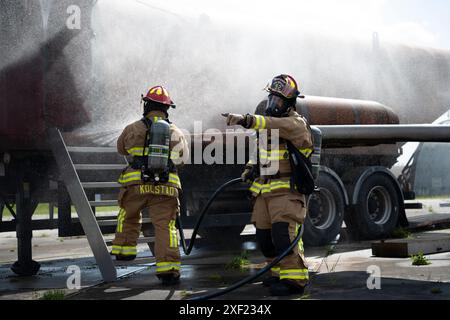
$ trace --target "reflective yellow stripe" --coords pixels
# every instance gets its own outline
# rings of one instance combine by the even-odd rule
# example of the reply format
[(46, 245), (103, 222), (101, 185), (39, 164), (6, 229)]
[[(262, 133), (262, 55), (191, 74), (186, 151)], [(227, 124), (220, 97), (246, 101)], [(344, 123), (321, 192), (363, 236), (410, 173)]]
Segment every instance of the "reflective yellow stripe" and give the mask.
[(255, 115), (255, 123), (252, 129), (265, 129), (266, 127), (266, 120), (263, 116)]
[(261, 129), (266, 129), (266, 121), (265, 117), (261, 117), (262, 119), (262, 125)]
[(157, 262), (156, 266), (158, 267), (162, 267), (172, 265), (181, 265), (181, 262)]
[(118, 181), (120, 184), (124, 184), (135, 181), (140, 181), (141, 179), (141, 172), (139, 171), (133, 171), (123, 174), (121, 174), (118, 180)]
[(254, 182), (250, 188), (250, 191), (258, 194), (261, 193), (269, 193), (276, 190), (283, 189), (290, 189), (290, 182), (288, 181), (284, 181), (276, 180), (274, 181), (273, 181), (269, 184), (260, 184), (256, 182)]
[(261, 148), (260, 149), (260, 154), (269, 155), (267, 154), (272, 154), (283, 155), (287, 153), (288, 151), (289, 150), (283, 149), (280, 150), (276, 149), (272, 150), (268, 150)]
[(289, 154), (287, 150), (271, 150), (269, 151), (262, 149), (260, 151), (260, 158), (266, 160), (285, 160), (289, 159)]
[(290, 189), (290, 182), (283, 182), (281, 183), (271, 183), (269, 189), (270, 187), (270, 191), (272, 191), (280, 189)]
[[(284, 160), (289, 158), (289, 155), (288, 150), (270, 150), (260, 149), (260, 158), (262, 159), (275, 160)], [(314, 150), (307, 148), (298, 150), (306, 157), (310, 157)]]
[[(127, 151), (130, 155), (135, 156), (142, 156), (144, 148), (142, 147), (135, 147), (128, 150)], [(148, 155), (148, 149), (146, 146), (144, 155)]]
[[(135, 181), (141, 181), (141, 172), (139, 171), (132, 171), (127, 173), (120, 176), (118, 181), (120, 184), (124, 184)], [(168, 182), (174, 184), (176, 187), (181, 189), (181, 182), (179, 177), (178, 174), (174, 173), (170, 173)]]
[(181, 268), (181, 263), (179, 262), (161, 262), (156, 264), (156, 272), (163, 272), (168, 271), (175, 270), (179, 271)]
[[(298, 249), (301, 254), (305, 253), (304, 252), (304, 248), (302, 239), (300, 239), (298, 243)], [(296, 224), (296, 233), (297, 235), (301, 226), (301, 224)]]
[(299, 150), (304, 156), (308, 158), (313, 153), (313, 149), (307, 148), (303, 149), (299, 149)]
[(120, 232), (123, 232), (123, 226), (126, 214), (126, 212), (123, 208), (122, 212), (120, 224)]
[(123, 222), (125, 218), (126, 213), (124, 209), (122, 208), (121, 208), (118, 215), (117, 222), (117, 227), (116, 231), (119, 233), (123, 232)]
[(287, 270), (281, 270), (280, 273), (280, 280), (283, 279), (289, 279), (300, 280), (309, 279), (308, 270), (309, 269), (291, 269)]
[(129, 255), (137, 255), (137, 247), (135, 246), (113, 246), (112, 249), (112, 254)]
[(121, 250), (121, 246), (113, 246), (112, 249), (112, 254), (120, 254)]
[(259, 116), (255, 116), (256, 123), (255, 124), (254, 129), (259, 129), (260, 123), (260, 118)]
[(169, 244), (171, 248), (177, 248), (178, 246), (177, 231), (176, 224), (175, 226), (176, 222), (175, 220), (171, 220), (169, 223), (169, 240), (170, 244)]
[(169, 182), (176, 185), (176, 187), (180, 188), (181, 190), (181, 182), (179, 177), (178, 174), (174, 173), (170, 173), (169, 176)]
[(180, 152), (178, 151), (171, 151), (170, 154), (170, 159), (174, 160), (178, 160), (181, 156), (180, 157)]
[(121, 254), (124, 255), (137, 255), (137, 251), (136, 249), (132, 249), (128, 250), (122, 249)]

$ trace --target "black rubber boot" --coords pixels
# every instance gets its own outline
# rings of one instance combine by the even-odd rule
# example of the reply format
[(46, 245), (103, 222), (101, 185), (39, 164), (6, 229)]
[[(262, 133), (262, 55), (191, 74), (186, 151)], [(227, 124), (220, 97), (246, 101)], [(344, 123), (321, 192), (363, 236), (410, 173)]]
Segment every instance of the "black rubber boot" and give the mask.
[(267, 278), (262, 281), (263, 286), (268, 287), (269, 287), (280, 282), (280, 281), (279, 277), (273, 276)]
[(179, 284), (180, 280), (180, 276), (179, 275), (169, 274), (162, 274), (157, 277), (162, 281), (162, 285), (165, 286), (171, 286)]
[(271, 295), (274, 296), (282, 296), (299, 295), (303, 295), (305, 288), (304, 286), (301, 286), (294, 283), (290, 281), (284, 280), (282, 280), (277, 283), (272, 285), (269, 289)]
[(136, 256), (137, 255), (128, 255), (112, 254), (111, 252), (111, 255), (114, 255), (116, 259), (116, 261), (131, 261), (135, 260)]

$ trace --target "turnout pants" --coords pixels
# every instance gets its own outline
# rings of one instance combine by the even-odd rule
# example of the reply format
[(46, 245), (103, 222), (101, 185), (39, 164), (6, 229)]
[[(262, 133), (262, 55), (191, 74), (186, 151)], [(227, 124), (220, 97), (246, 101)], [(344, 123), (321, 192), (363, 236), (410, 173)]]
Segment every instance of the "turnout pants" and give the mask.
[(176, 276), (180, 276), (180, 259), (178, 235), (176, 225), (176, 218), (179, 213), (179, 201), (177, 196), (157, 195), (151, 193), (152, 189), (146, 188), (142, 185), (126, 186), (120, 190), (119, 197), (119, 203), (120, 209), (118, 217), (118, 221), (113, 247), (112, 254), (121, 255), (137, 255), (137, 242), (141, 229), (141, 212), (144, 208), (148, 208), (150, 213), (150, 217), (155, 229), (155, 253), (157, 265), (156, 271), (157, 275), (172, 273)]
[[(261, 194), (256, 198), (253, 210), (252, 221), (255, 225), (257, 230), (256, 234), (259, 245), (263, 254), (269, 263), (285, 251), (296, 237), (300, 227), (304, 222), (306, 214), (305, 196), (297, 193), (287, 191), (282, 193), (277, 193)], [(299, 286), (305, 286), (308, 282), (308, 270), (304, 255), (303, 243), (301, 239), (299, 243), (293, 251), (281, 261), (279, 265), (272, 269), (272, 275), (280, 278), (280, 280), (287, 280)]]

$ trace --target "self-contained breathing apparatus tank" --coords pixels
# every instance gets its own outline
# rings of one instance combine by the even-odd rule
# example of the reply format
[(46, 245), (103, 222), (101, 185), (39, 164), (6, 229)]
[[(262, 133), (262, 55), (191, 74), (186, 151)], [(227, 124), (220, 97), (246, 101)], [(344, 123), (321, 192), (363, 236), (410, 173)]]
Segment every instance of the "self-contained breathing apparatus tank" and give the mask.
[(146, 158), (145, 165), (142, 166), (142, 181), (145, 183), (163, 183), (168, 182), (169, 178), (170, 164), (170, 126), (168, 122), (164, 120), (159, 120), (149, 125), (147, 140), (145, 146), (148, 150), (148, 155)]
[(287, 145), (289, 153), (289, 159), (291, 164), (292, 172), (291, 180), (292, 186), (290, 186), (302, 194), (307, 195), (311, 195), (313, 192), (318, 190), (316, 182), (319, 175), (320, 165), (320, 157), (322, 137), (319, 129), (310, 127), (313, 141), (313, 153), (308, 156), (305, 155), (299, 150), (289, 141), (287, 141)]

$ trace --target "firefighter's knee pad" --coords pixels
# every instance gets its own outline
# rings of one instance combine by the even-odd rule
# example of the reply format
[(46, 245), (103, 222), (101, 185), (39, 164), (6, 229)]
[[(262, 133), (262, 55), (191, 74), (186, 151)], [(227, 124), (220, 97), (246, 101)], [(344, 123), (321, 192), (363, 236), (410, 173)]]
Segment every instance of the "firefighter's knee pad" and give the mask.
[[(274, 223), (272, 226), (272, 236), (277, 255), (279, 255), (283, 253), (291, 244), (291, 242), (289, 232), (289, 223), (287, 222), (277, 222), (279, 223)], [(292, 249), (289, 254), (293, 253)]]
[(263, 254), (266, 258), (273, 258), (277, 256), (275, 247), (273, 243), (272, 238), (271, 230), (269, 229), (265, 230), (261, 229), (256, 229), (256, 237), (261, 250)]

